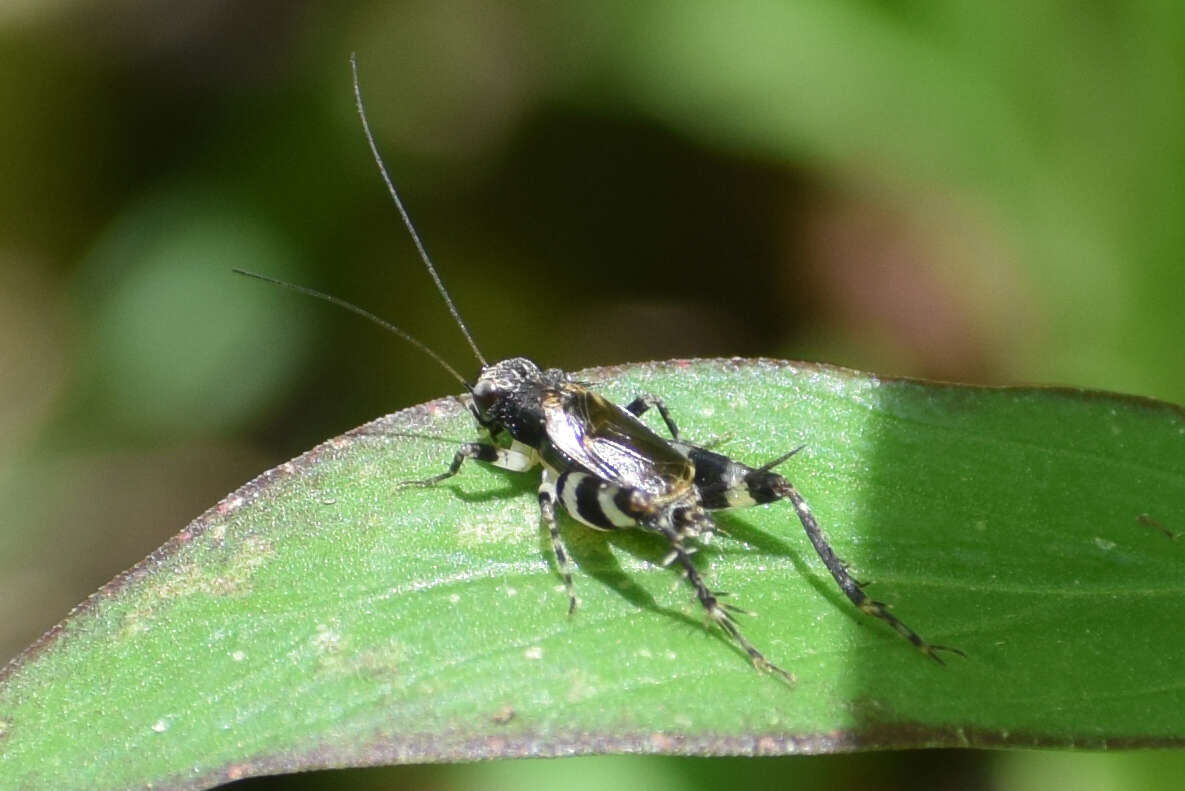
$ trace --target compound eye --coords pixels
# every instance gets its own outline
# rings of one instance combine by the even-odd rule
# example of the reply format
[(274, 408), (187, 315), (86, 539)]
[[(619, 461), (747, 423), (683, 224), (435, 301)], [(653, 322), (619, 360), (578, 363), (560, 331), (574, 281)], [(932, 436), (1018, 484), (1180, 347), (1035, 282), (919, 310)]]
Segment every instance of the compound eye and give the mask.
[(497, 399), (497, 392), (495, 386), (488, 380), (479, 380), (474, 387), (472, 391), (475, 406), (480, 414), (484, 417), (488, 417), (490, 410)]

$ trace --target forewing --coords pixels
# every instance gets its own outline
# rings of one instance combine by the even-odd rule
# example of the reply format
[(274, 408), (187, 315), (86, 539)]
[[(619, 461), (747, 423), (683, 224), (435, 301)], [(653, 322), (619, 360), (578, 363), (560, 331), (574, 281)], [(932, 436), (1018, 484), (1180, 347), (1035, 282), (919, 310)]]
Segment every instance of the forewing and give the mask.
[(622, 408), (584, 387), (574, 387), (555, 399), (545, 411), (546, 428), (549, 439), (556, 448), (573, 461), (601, 479), (624, 486), (640, 488), (659, 497), (690, 485), (695, 470), (688, 459), (675, 448)]

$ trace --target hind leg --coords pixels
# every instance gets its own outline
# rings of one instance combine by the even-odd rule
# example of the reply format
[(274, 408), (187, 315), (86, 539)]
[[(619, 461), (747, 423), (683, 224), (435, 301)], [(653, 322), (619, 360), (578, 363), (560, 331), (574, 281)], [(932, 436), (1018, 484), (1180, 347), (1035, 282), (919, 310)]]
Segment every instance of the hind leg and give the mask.
[(684, 576), (693, 589), (710, 622), (721, 628), (748, 656), (758, 670), (771, 672), (789, 684), (795, 684), (795, 676), (771, 662), (743, 636), (731, 613), (745, 613), (738, 608), (720, 602), (719, 598), (725, 594), (711, 590), (704, 581), (691, 559), (691, 554), (682, 542), (684, 533), (709, 534), (712, 529), (710, 519), (705, 512), (697, 507), (684, 509), (679, 512), (682, 516), (672, 521), (688, 523), (683, 525), (660, 525), (655, 528), (666, 538), (671, 546), (663, 565), (678, 563)]
[(758, 468), (749, 468), (722, 497), (723, 501), (738, 504), (761, 504), (783, 499), (791, 503), (814, 549), (846, 597), (861, 611), (884, 622), (923, 653), (940, 664), (944, 664), (938, 653), (943, 651), (964, 656), (963, 652), (956, 648), (928, 643), (920, 635), (889, 612), (887, 606), (868, 597), (861, 584), (848, 573), (845, 563), (837, 556), (822, 532), (810, 508), (798, 491), (785, 477), (771, 471), (773, 467), (788, 459), (798, 448)]

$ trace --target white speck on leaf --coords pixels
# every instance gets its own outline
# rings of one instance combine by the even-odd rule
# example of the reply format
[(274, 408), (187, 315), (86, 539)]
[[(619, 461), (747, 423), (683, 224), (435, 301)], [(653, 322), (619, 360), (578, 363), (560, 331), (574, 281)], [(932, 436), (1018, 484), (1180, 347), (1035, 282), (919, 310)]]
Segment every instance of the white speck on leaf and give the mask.
[(323, 653), (329, 652), (335, 650), (338, 646), (341, 640), (341, 635), (329, 626), (324, 624), (318, 624), (316, 628), (316, 632), (311, 641), (312, 645), (318, 652)]

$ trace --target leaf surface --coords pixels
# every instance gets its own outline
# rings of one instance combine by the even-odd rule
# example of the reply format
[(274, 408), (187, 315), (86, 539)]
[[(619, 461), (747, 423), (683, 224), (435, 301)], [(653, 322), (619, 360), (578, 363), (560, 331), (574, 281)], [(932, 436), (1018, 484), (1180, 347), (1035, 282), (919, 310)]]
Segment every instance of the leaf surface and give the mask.
[(1127, 397), (1054, 389), (993, 389), (887, 380), (836, 368), (769, 361), (656, 362), (580, 373), (619, 403), (644, 390), (664, 397), (685, 436), (755, 465), (804, 443), (782, 470), (805, 495), (838, 553), (875, 596), (929, 640), (965, 650), (941, 668), (846, 602), (816, 557), (789, 506), (783, 503), (720, 514), (721, 535), (696, 556), (708, 582), (760, 616), (741, 620), (747, 638), (799, 679), (794, 689), (756, 671), (729, 641), (707, 629), (686, 585), (658, 564), (666, 551), (660, 539), (634, 531), (600, 534), (563, 517), (560, 530), (573, 558), (580, 607), (571, 618), (533, 495), (539, 478), (467, 464), (453, 480), (429, 490), (396, 486), (445, 469), (457, 444), (473, 438), (472, 422), (456, 399), (440, 400), (378, 419), (260, 476), (205, 513), (157, 552), (104, 587), (0, 673), (0, 788), (202, 788), (239, 777), (309, 768), (583, 753), (766, 754), (925, 746), (1149, 746), (1185, 744), (1185, 684), (1182, 680), (1185, 531), (1185, 415), (1175, 406)]

